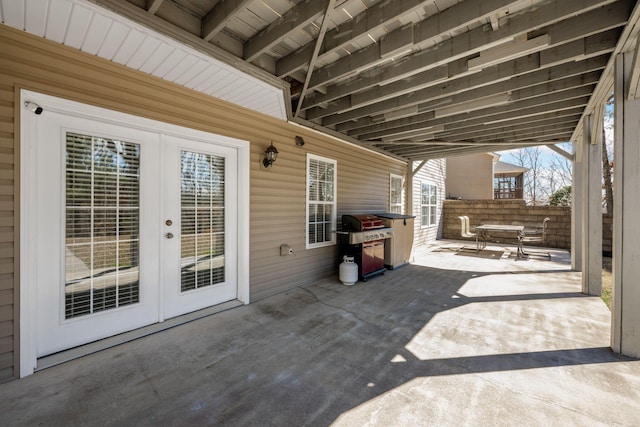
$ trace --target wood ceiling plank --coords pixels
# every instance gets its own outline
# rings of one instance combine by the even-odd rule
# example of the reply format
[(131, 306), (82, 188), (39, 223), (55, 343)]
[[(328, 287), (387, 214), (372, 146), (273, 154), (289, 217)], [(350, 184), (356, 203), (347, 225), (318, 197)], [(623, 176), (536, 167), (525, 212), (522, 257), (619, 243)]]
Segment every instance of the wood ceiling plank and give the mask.
[(505, 106), (489, 108), (468, 113), (436, 119), (431, 112), (417, 115), (407, 119), (397, 121), (405, 124), (390, 128), (362, 134), (358, 136), (359, 139), (370, 140), (416, 131), (426, 126), (432, 126), (442, 124), (446, 125), (458, 122), (470, 123), (471, 119), (478, 123), (484, 123), (518, 117), (549, 113), (557, 110), (574, 108), (585, 104), (591, 94), (591, 87), (582, 87), (514, 103)]
[[(437, 49), (423, 52), (413, 55), (413, 57), (429, 56), (429, 59), (419, 58), (423, 66), (414, 68), (413, 74), (447, 63), (453, 60), (474, 54), (493, 46), (510, 41), (517, 36), (524, 35), (528, 32), (541, 27), (551, 26), (564, 20), (569, 24), (576, 14), (584, 11), (585, 7), (600, 5), (608, 3), (601, 0), (584, 0), (579, 2), (554, 1), (528, 14), (514, 17), (497, 31), (486, 31), (480, 27), (451, 38), (439, 44)], [(329, 66), (316, 71), (310, 83), (310, 88), (320, 85), (327, 85), (339, 79), (376, 65), (385, 60), (380, 55), (380, 46), (390, 42), (394, 33), (390, 33), (386, 38), (379, 41), (378, 45), (367, 48), (339, 60)], [(619, 0), (614, 8), (598, 8), (585, 13), (590, 17), (594, 16), (600, 19), (588, 19), (588, 23), (594, 27), (580, 28), (585, 34), (589, 34), (598, 28), (608, 28), (617, 20), (619, 25), (623, 25), (634, 2), (630, 0)], [(414, 44), (417, 48), (425, 41), (414, 35)], [(561, 43), (563, 32), (553, 39), (555, 44)], [(573, 31), (565, 35), (568, 37), (574, 37)], [(438, 20), (442, 12), (433, 18)], [(465, 5), (466, 1), (459, 4)], [(626, 9), (626, 17), (623, 16)]]
[[(327, 32), (323, 49), (319, 54), (320, 59), (329, 54), (345, 48), (352, 40), (381, 28), (401, 16), (419, 9), (432, 2), (420, 0), (404, 0), (391, 2), (378, 2), (350, 20)], [(311, 56), (314, 46), (312, 42), (305, 46), (299, 51), (293, 52), (276, 62), (276, 74), (281, 77), (287, 76), (304, 67)]]
[(314, 1), (300, 2), (288, 11), (279, 19), (275, 21), (259, 32), (244, 44), (243, 51), (243, 56), (245, 60), (250, 62), (256, 59), (260, 55), (284, 39), (293, 31), (297, 31), (322, 15), (327, 9), (328, 0), (320, 1)]
[[(355, 122), (347, 123), (354, 120), (383, 113), (399, 107), (405, 107), (409, 105), (425, 103), (442, 97), (451, 96), (461, 92), (509, 80), (521, 76), (524, 81), (530, 73), (542, 73), (527, 78), (535, 80), (527, 84), (516, 80), (515, 84), (525, 86), (533, 84), (536, 79), (548, 80), (551, 76), (546, 70), (550, 70), (555, 74), (555, 78), (560, 78), (564, 75), (573, 75), (590, 71), (604, 66), (609, 58), (602, 55), (610, 52), (615, 44), (615, 39), (611, 39), (609, 47), (599, 52), (590, 52), (590, 54), (599, 54), (600, 56), (577, 62), (575, 61), (585, 54), (584, 44), (577, 41), (557, 48), (558, 52), (555, 56), (554, 64), (560, 63), (560, 56), (565, 60), (563, 64), (549, 67), (541, 63), (539, 54), (529, 55), (465, 77), (451, 80), (446, 83), (421, 89), (409, 94), (389, 99), (362, 107), (343, 111), (338, 114), (326, 116), (326, 111), (314, 110), (315, 114), (307, 113), (307, 118), (312, 120), (319, 116), (324, 116), (322, 122), (324, 126), (337, 125), (345, 122), (345, 126), (336, 127), (341, 131), (356, 127)], [(330, 105), (326, 110), (335, 111), (336, 105)]]
[(222, 30), (238, 11), (246, 7), (252, 0), (220, 0), (206, 16), (202, 19), (201, 32), (201, 38), (205, 41), (210, 41), (216, 34)]

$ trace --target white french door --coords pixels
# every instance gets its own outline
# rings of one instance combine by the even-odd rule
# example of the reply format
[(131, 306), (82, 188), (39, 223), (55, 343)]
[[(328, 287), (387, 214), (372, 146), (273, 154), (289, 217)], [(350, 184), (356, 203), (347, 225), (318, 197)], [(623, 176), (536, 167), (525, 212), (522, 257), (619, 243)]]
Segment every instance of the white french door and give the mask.
[(34, 259), (22, 259), (35, 269), (35, 354), (40, 357), (223, 302), (238, 298), (238, 154), (236, 148), (134, 128), (114, 123), (45, 110), (45, 114), (35, 120), (36, 135), (33, 147), (30, 189), (33, 212), (26, 214), (33, 220), (32, 241), (27, 241)]
[(237, 226), (237, 191), (230, 191), (237, 179), (237, 154), (235, 149), (166, 136), (163, 140), (164, 164), (164, 184), (163, 253), (163, 280), (172, 286), (165, 286), (164, 299), (164, 317), (172, 317), (237, 298), (237, 239), (235, 233)]

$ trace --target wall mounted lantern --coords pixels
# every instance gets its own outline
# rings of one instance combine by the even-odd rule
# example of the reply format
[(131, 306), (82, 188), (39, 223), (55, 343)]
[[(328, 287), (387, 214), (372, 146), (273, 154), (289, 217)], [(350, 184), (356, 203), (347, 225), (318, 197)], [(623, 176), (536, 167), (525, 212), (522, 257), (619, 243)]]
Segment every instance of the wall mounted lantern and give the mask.
[(277, 159), (278, 151), (273, 145), (273, 143), (271, 143), (271, 144), (265, 151), (266, 156), (263, 160), (263, 164), (265, 168), (267, 168), (271, 166), (276, 160)]

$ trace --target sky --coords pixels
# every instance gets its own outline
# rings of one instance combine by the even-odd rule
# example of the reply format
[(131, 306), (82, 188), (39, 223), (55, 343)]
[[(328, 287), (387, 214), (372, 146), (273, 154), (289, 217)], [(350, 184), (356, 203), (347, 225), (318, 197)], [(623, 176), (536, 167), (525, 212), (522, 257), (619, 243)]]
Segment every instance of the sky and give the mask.
[[(610, 159), (613, 160), (613, 110), (614, 104), (612, 102), (606, 104), (605, 111), (605, 136), (609, 153)], [(555, 156), (560, 156), (548, 147), (543, 147), (541, 154), (542, 161), (546, 165), (550, 164)], [(513, 163), (514, 158), (510, 155), (520, 150), (521, 149), (513, 149), (511, 150), (507, 150), (495, 152), (501, 156), (501, 161), (504, 161), (508, 163)], [(557, 144), (566, 151), (573, 152), (572, 144), (569, 142), (567, 143)]]

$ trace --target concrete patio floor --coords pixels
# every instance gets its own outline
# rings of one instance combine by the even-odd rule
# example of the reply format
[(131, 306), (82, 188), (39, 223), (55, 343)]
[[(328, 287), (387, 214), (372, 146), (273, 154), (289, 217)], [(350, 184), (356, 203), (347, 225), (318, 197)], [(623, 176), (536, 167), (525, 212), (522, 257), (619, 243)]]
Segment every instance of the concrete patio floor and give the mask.
[(80, 425), (191, 426), (203, 425), (278, 426), (387, 426), (640, 425), (640, 362), (613, 354), (609, 349), (610, 313), (601, 299), (580, 294), (580, 274), (569, 271), (569, 253), (553, 250), (551, 262), (543, 258), (521, 261), (499, 256), (503, 249), (492, 245), (481, 257), (472, 252), (456, 252), (459, 242), (443, 241), (416, 250), (414, 263), (348, 288), (333, 278), (309, 285), (40, 371), (30, 377), (0, 385), (0, 425)]

